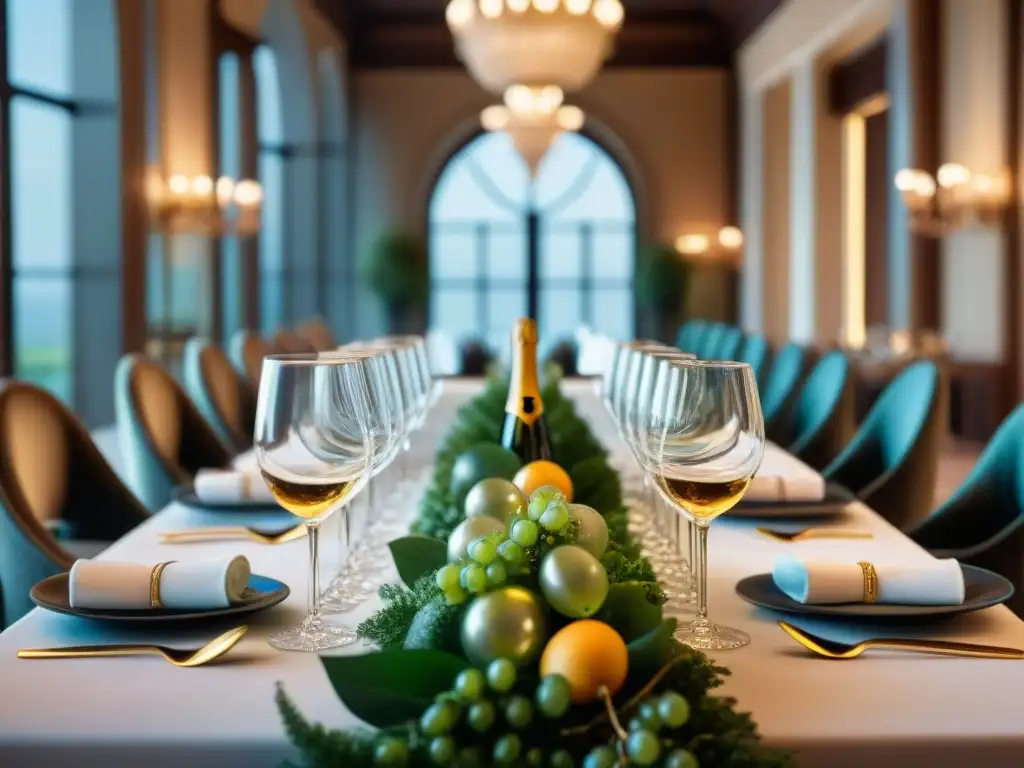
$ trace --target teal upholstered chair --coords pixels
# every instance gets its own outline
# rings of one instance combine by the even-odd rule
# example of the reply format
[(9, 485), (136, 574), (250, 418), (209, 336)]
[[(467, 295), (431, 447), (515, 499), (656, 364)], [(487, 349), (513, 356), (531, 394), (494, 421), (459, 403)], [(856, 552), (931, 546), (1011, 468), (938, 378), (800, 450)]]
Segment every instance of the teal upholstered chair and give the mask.
[(120, 445), (131, 487), (149, 510), (158, 511), (172, 501), (172, 491), (176, 486), (189, 484), (199, 469), (206, 467), (227, 467), (234, 453), (221, 441), (213, 427), (207, 422), (179, 384), (157, 364), (140, 355), (127, 355), (119, 362), (115, 382), (115, 404)]
[(260, 336), (252, 331), (244, 330), (239, 330), (232, 336), (228, 351), (229, 357), (236, 370), (248, 381), (254, 392), (258, 391), (263, 358), (275, 350)]
[(849, 444), (822, 473), (827, 479), (845, 486), (891, 523), (902, 530), (914, 525), (926, 516), (931, 508), (945, 419), (945, 402), (938, 366), (927, 360), (912, 363), (890, 382), (874, 404)]
[(1024, 607), (1024, 594), (1020, 589), (1024, 572), (1024, 405), (1019, 405), (1003, 422), (984, 450), (971, 473), (953, 495), (928, 517), (907, 531), (912, 539), (938, 557), (950, 557), (996, 571), (1012, 581), (1019, 588), (1012, 607), (1020, 616)]
[(184, 351), (182, 375), (186, 389), (204, 417), (215, 428), (222, 440), (238, 451), (244, 451), (252, 445), (256, 406), (256, 395), (254, 389), (235, 369), (228, 358), (217, 346), (198, 338), (188, 340)]
[(769, 366), (771, 347), (766, 337), (761, 334), (753, 334), (746, 337), (738, 353), (738, 361), (746, 363), (750, 365), (760, 388), (763, 384), (765, 376)]
[(691, 352), (695, 349), (707, 325), (706, 321), (699, 319), (692, 319), (685, 322), (677, 335), (676, 342), (676, 346), (681, 350), (685, 352)]
[(728, 327), (723, 323), (714, 322), (709, 324), (701, 337), (697, 346), (693, 351), (697, 358), (706, 360), (715, 359), (711, 356), (715, 354), (722, 336)]
[(7, 626), (33, 607), (28, 592), (38, 580), (68, 570), (78, 557), (93, 557), (150, 515), (126, 487), (93, 442), (87, 430), (66, 407), (47, 391), (25, 382), (7, 381), (0, 383), (0, 503), (0, 581), (3, 589), (2, 625)]
[(736, 360), (744, 340), (744, 333), (740, 328), (730, 326), (722, 333), (712, 354), (711, 360), (730, 361)]
[(805, 365), (805, 351), (799, 344), (787, 343), (776, 353), (766, 376), (764, 384), (760, 389), (762, 408), (766, 429), (770, 429), (774, 422), (787, 418), (791, 403), (796, 396)]
[(769, 438), (814, 468), (822, 471), (837, 457), (855, 432), (855, 391), (849, 360), (843, 352), (836, 350), (823, 356), (808, 375), (795, 400), (788, 418), (774, 421)]

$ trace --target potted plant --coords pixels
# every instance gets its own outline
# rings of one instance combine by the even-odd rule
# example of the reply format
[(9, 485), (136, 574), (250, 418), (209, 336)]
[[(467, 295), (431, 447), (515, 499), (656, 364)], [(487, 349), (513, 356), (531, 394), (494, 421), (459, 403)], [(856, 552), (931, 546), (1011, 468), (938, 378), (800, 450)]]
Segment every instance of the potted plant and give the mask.
[(422, 238), (405, 232), (390, 232), (379, 235), (362, 264), (361, 277), (384, 306), (388, 319), (389, 333), (408, 332), (411, 315), (426, 306), (429, 292), (429, 271), (427, 251)]
[(673, 340), (686, 305), (693, 266), (681, 257), (673, 246), (662, 243), (655, 243), (644, 248), (639, 259), (636, 290), (639, 306), (645, 308), (652, 319), (656, 336), (667, 341)]

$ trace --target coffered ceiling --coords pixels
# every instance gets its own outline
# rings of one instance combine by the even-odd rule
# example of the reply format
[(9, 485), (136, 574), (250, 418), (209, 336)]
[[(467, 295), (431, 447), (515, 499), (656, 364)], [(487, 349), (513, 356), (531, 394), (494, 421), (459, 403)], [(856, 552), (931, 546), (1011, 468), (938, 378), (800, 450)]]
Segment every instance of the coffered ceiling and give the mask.
[[(617, 39), (615, 53), (607, 66), (728, 66), (735, 49), (747, 38), (782, 4), (783, 0), (623, 0), (627, 19)], [(348, 41), (354, 66), (380, 68), (426, 66), (459, 66), (444, 19), (445, 0), (316, 0), (317, 7), (341, 30)]]

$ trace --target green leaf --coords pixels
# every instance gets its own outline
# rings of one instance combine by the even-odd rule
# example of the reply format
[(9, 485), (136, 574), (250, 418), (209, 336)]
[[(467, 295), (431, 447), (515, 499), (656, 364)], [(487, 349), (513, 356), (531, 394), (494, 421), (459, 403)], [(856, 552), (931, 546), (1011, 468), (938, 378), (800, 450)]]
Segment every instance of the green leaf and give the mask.
[(430, 536), (415, 535), (396, 539), (388, 544), (399, 574), (403, 582), (410, 587), (422, 576), (434, 572), (447, 563), (447, 548), (444, 542)]
[(662, 619), (662, 610), (657, 598), (651, 593), (650, 584), (637, 581), (628, 581), (611, 585), (604, 604), (594, 618), (609, 625), (617, 631), (627, 643), (641, 637), (659, 626)]
[(641, 680), (651, 676), (664, 666), (672, 657), (675, 651), (675, 642), (673, 637), (678, 621), (672, 617), (664, 620), (656, 627), (628, 644), (629, 662), (629, 676), (637, 675)]
[(322, 657), (322, 662), (336, 693), (349, 710), (356, 716), (374, 727), (383, 728), (398, 725), (419, 717), (439, 693), (450, 690), (458, 673), (470, 666), (469, 662), (453, 654), (432, 650), (417, 650), (391, 649), (358, 656), (344, 656)]

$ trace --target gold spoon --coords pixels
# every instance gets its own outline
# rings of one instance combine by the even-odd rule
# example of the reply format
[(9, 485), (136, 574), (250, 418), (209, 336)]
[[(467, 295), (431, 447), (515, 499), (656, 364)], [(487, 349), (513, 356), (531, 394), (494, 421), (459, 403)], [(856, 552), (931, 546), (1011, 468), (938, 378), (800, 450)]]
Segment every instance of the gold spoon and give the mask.
[(809, 528), (790, 532), (758, 527), (756, 531), (778, 541), (787, 542), (796, 542), (812, 538), (851, 539), (869, 539), (874, 537), (870, 531), (863, 530), (826, 528)]
[(160, 538), (163, 543), (184, 543), (216, 539), (232, 539), (245, 538), (263, 544), (282, 544), (305, 537), (308, 531), (305, 523), (274, 531), (263, 531), (249, 527), (237, 526), (214, 527), (189, 530), (160, 532)]
[(779, 621), (779, 626), (802, 646), (826, 658), (842, 660), (856, 658), (870, 648), (881, 648), (895, 650), (943, 655), (999, 659), (1024, 659), (1024, 651), (1005, 647), (946, 641), (921, 640), (897, 638), (878, 638), (865, 640), (856, 644), (848, 644), (825, 639), (802, 630), (784, 621)]
[(226, 632), (197, 649), (178, 649), (161, 646), (125, 644), (121, 645), (89, 645), (47, 649), (20, 649), (16, 655), (20, 658), (77, 658), (156, 654), (163, 656), (166, 660), (178, 667), (197, 667), (213, 661), (223, 655), (235, 645), (247, 631), (248, 627), (243, 625)]

